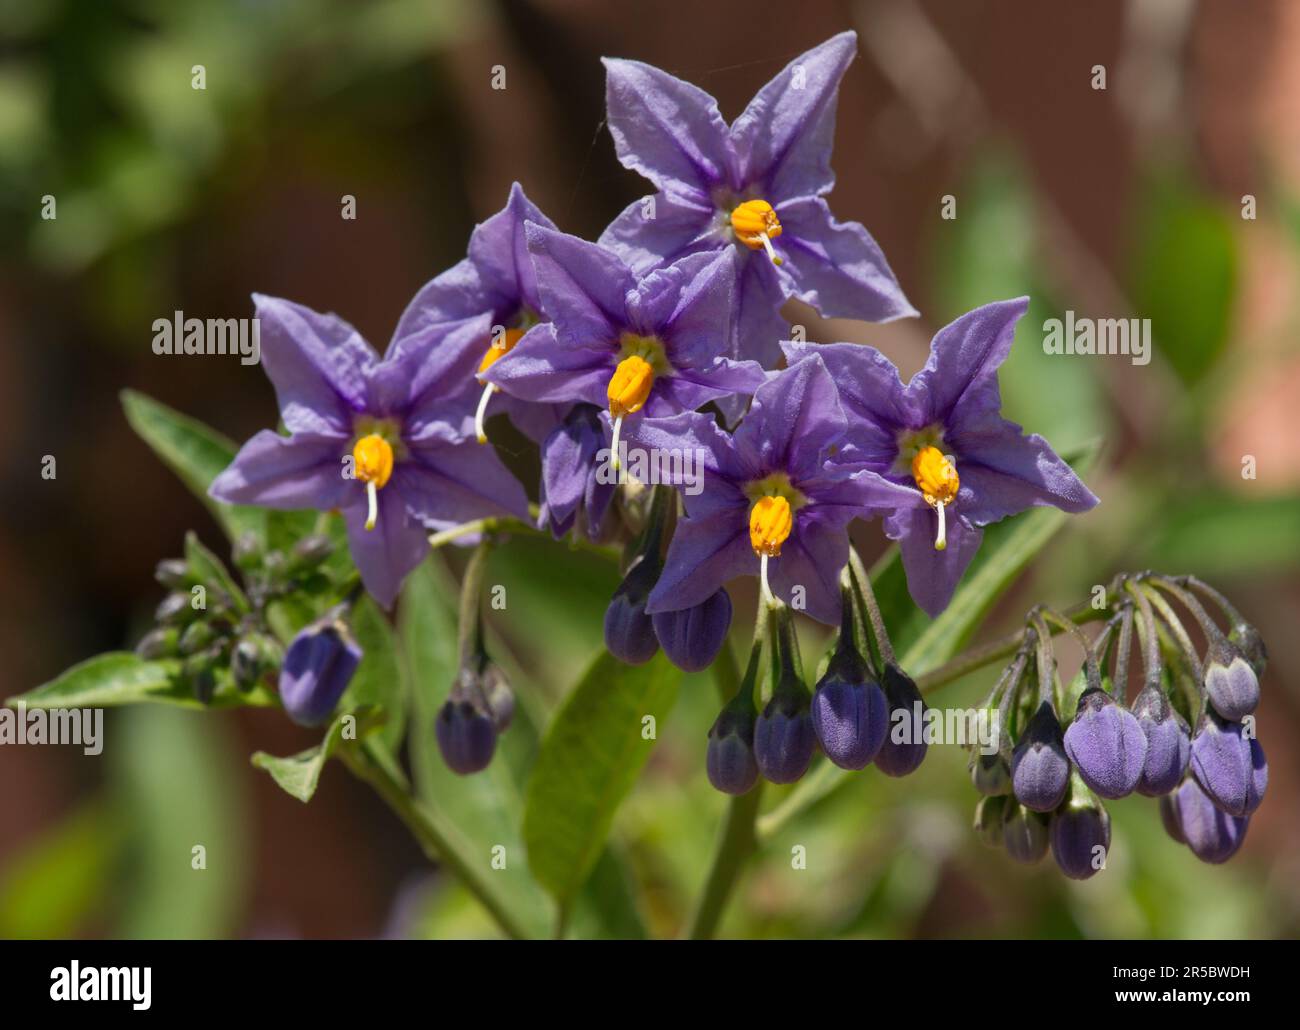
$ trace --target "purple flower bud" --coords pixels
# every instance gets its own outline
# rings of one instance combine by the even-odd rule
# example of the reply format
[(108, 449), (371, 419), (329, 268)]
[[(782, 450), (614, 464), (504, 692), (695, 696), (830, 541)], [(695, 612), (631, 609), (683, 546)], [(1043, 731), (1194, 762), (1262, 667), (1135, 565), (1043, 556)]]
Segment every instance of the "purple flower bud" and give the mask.
[(924, 734), (925, 704), (913, 680), (897, 666), (891, 663), (886, 665), (882, 683), (889, 710), (889, 729), (880, 750), (874, 760), (876, 767), (890, 777), (903, 777), (915, 771), (925, 758), (928, 748)]
[(841, 768), (856, 770), (867, 766), (880, 749), (888, 729), (888, 714), (885, 694), (874, 681), (862, 657), (851, 645), (841, 645), (832, 657), (825, 674), (818, 683), (811, 703), (811, 719), (815, 734), (829, 760)]
[(646, 611), (646, 601), (659, 576), (660, 567), (658, 562), (644, 556), (636, 560), (615, 592), (605, 614), (604, 633), (606, 648), (624, 663), (635, 665), (647, 662), (657, 653), (659, 646), (651, 616)]
[(1050, 812), (1057, 808), (1064, 798), (1069, 785), (1070, 763), (1064, 749), (1063, 738), (1058, 719), (1051, 703), (1044, 700), (1032, 717), (1013, 753), (1011, 767), (1012, 781), (1015, 797), (1028, 808), (1040, 812)]
[(1260, 686), (1258, 677), (1245, 656), (1233, 645), (1224, 639), (1211, 644), (1205, 665), (1204, 684), (1210, 703), (1218, 714), (1227, 720), (1237, 722), (1254, 712), (1259, 702)]
[(1045, 856), (1049, 847), (1049, 818), (1045, 815), (1032, 811), (1019, 803), (1007, 806), (1002, 829), (1004, 847), (1013, 859), (1024, 864), (1035, 864)]
[(1008, 801), (1007, 797), (1000, 795), (982, 797), (977, 804), (974, 819), (974, 830), (981, 841), (991, 847), (999, 847), (1003, 842), (1003, 823)]
[(1154, 686), (1148, 686), (1139, 693), (1132, 708), (1147, 740), (1146, 756), (1136, 790), (1145, 796), (1161, 796), (1175, 790), (1184, 777), (1190, 757), (1190, 732), (1186, 722), (1170, 703), (1163, 690)]
[(781, 784), (797, 782), (807, 770), (817, 744), (809, 712), (809, 697), (806, 688), (795, 677), (786, 677), (779, 685), (756, 722), (754, 736), (754, 754), (759, 771), (771, 782)]
[(1175, 793), (1167, 793), (1159, 797), (1158, 806), (1162, 824), (1168, 836), (1176, 842), (1182, 844), (1186, 843), (1183, 833), (1178, 812)]
[(1225, 862), (1235, 854), (1244, 840), (1250, 818), (1230, 815), (1218, 808), (1203, 791), (1195, 779), (1189, 778), (1170, 799), (1182, 839), (1201, 861), (1214, 864)]
[[(1088, 879), (1105, 866), (1106, 858), (1110, 845), (1110, 821), (1107, 811), (1086, 788), (1080, 789), (1072, 790), (1071, 802), (1051, 817), (1050, 834), (1053, 857), (1064, 874), (1073, 879), (1081, 880)], [(1082, 786), (1081, 780), (1076, 780), (1077, 786)]]
[(1142, 775), (1147, 749), (1146, 737), (1138, 720), (1109, 694), (1102, 689), (1089, 689), (1080, 697), (1075, 718), (1064, 734), (1065, 751), (1087, 785), (1102, 798), (1121, 799), (1134, 791)]
[(990, 753), (974, 752), (969, 763), (969, 769), (973, 785), (977, 791), (986, 796), (999, 796), (1009, 794), (1012, 788), (1010, 770), (1003, 756), (997, 750)]
[(351, 638), (343, 624), (337, 622), (307, 626), (298, 633), (286, 651), (279, 678), (279, 692), (284, 709), (293, 721), (303, 726), (316, 726), (328, 721), (362, 658), (362, 650)]
[(467, 775), (480, 771), (488, 766), (494, 754), (497, 738), (497, 731), (491, 712), (460, 689), (455, 689), (435, 719), (435, 734), (443, 759), (451, 770), (460, 775)]
[(730, 704), (722, 710), (709, 731), (706, 767), (710, 783), (719, 791), (733, 795), (747, 793), (757, 782), (759, 772), (754, 753), (755, 713), (751, 701), (742, 704)]
[(1197, 731), (1191, 742), (1191, 769), (1198, 782), (1210, 799), (1229, 815), (1246, 816), (1255, 811), (1261, 802), (1267, 785), (1268, 769), (1263, 751), (1257, 740), (1247, 736), (1242, 723), (1225, 721), (1212, 711), (1201, 718)]
[(726, 639), (732, 618), (732, 605), (726, 589), (719, 589), (701, 604), (683, 610), (657, 613), (652, 616), (654, 633), (670, 661), (683, 671), (696, 672), (709, 667), (717, 656)]

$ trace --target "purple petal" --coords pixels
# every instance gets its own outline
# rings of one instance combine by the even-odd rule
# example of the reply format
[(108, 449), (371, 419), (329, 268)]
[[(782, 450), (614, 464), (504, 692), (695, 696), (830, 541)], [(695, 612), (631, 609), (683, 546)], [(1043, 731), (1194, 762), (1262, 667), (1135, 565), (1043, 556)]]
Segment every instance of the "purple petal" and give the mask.
[(1028, 297), (987, 304), (962, 316), (940, 330), (933, 339), (928, 363), (908, 384), (907, 393), (922, 426), (934, 423), (974, 422), (978, 416), (999, 410), (1001, 401), (995, 372), (1010, 352), (1016, 324), (1028, 308)]
[(758, 470), (742, 461), (736, 450), (733, 437), (720, 429), (710, 416), (694, 413), (684, 413), (670, 418), (641, 420), (629, 433), (629, 444), (663, 453), (689, 453), (697, 459), (697, 467), (702, 474), (704, 489), (700, 495), (685, 494), (687, 512), (693, 517), (710, 514), (716, 509), (706, 498), (728, 506), (745, 505), (744, 496), (737, 485), (756, 476)]
[(245, 443), (231, 464), (214, 480), (209, 489), (210, 496), (225, 503), (254, 505), (278, 509), (313, 509), (328, 510), (344, 506), (357, 486), (356, 482), (344, 478), (342, 459), (348, 450), (348, 439), (340, 436), (303, 433), (284, 438), (272, 430), (262, 430)]
[(600, 246), (577, 237), (531, 224), (526, 230), (543, 306), (557, 327), (560, 340), (591, 346), (602, 344), (613, 348), (627, 324), (627, 294), (637, 286), (632, 272), (616, 255)]
[[(768, 573), (773, 592), (777, 597), (821, 622), (838, 626), (841, 616), (839, 575), (848, 557), (848, 536), (842, 521), (825, 512), (819, 512), (814, 505), (796, 511), (794, 528), (782, 547), (780, 556), (769, 560)], [(800, 599), (805, 603), (802, 609), (796, 607)]]
[(374, 530), (365, 530), (367, 506), (362, 493), (360, 501), (344, 508), (351, 554), (367, 590), (375, 600), (389, 609), (399, 593), (403, 580), (419, 563), (429, 551), (428, 530), (407, 512), (402, 492), (390, 484), (378, 492), (379, 517)]
[(735, 256), (731, 249), (689, 255), (648, 274), (628, 297), (628, 322), (637, 332), (662, 338), (669, 362), (675, 367), (708, 368), (717, 357), (727, 356), (731, 327), (731, 315), (735, 290)]
[(648, 416), (658, 418), (669, 417), (683, 411), (694, 411), (711, 401), (736, 395), (751, 396), (766, 380), (766, 375), (756, 362), (737, 362), (718, 357), (712, 365), (700, 370), (689, 368), (678, 368), (673, 375), (657, 379), (644, 410)]
[(700, 604), (734, 577), (758, 573), (758, 559), (750, 545), (745, 507), (719, 510), (703, 518), (687, 518), (678, 522), (665, 562), (664, 569), (647, 603), (648, 613), (680, 610)]
[(941, 552), (934, 549), (937, 526), (937, 513), (927, 505), (923, 508), (914, 508), (898, 511), (885, 520), (884, 529), (889, 538), (898, 541), (910, 594), (918, 606), (933, 618), (946, 608), (962, 575), (977, 552), (983, 531), (974, 526), (958, 511), (947, 511), (947, 548)]
[(714, 205), (660, 193), (642, 198), (627, 206), (602, 233), (597, 243), (618, 256), (639, 275), (689, 254), (733, 247), (724, 231), (725, 221)]
[(433, 529), (443, 529), (479, 518), (505, 514), (529, 519), (527, 497), (521, 485), (501, 462), (491, 447), (471, 441), (456, 445), (411, 446), (410, 459), (395, 466), (392, 480), (382, 493), (393, 491), (400, 493), (409, 512)]
[(551, 432), (541, 447), (542, 493), (547, 512), (546, 521), (558, 537), (565, 534), (572, 525), (580, 506), (584, 510), (588, 535), (596, 535), (614, 491), (614, 485), (599, 483), (596, 474), (596, 456), (605, 444), (605, 435), (597, 410), (589, 406), (576, 406), (567, 418)]
[(731, 128), (731, 142), (738, 159), (741, 182), (755, 187), (768, 199), (821, 194), (830, 191), (835, 180), (830, 165), (839, 84), (856, 51), (856, 33), (847, 30), (795, 59), (758, 92)]
[(886, 322), (918, 314), (903, 293), (881, 249), (860, 223), (837, 223), (823, 199), (807, 198), (780, 205), (776, 210), (784, 231), (775, 244), (785, 259), (780, 271), (792, 284), (788, 292), (816, 308), (823, 316), (859, 319), (872, 322)]
[(905, 388), (893, 363), (873, 347), (850, 343), (819, 344), (784, 341), (781, 345), (790, 366), (813, 353), (821, 358), (837, 387), (848, 421), (844, 447), (836, 455), (838, 463), (861, 465), (883, 472), (890, 470), (898, 456), (898, 432), (912, 423)]
[(962, 489), (958, 498), (958, 509), (976, 525), (986, 525), (1034, 506), (1054, 506), (1071, 513), (1087, 511), (1098, 503), (1098, 499), (1054, 451), (1045, 439), (1036, 434), (1024, 435), (1016, 424), (998, 418), (996, 427), (981, 433), (965, 433), (948, 437), (945, 442), (955, 452)]
[(422, 287), (402, 314), (393, 338), (394, 342), (418, 332), (430, 325), (488, 314), (492, 324), (506, 324), (516, 316), (521, 305), (540, 313), (542, 309), (536, 286), (536, 279), (524, 236), (524, 223), (531, 222), (554, 229), (553, 224), (524, 194), (519, 184), (514, 183), (506, 207), (475, 227), (469, 242), (469, 256)]
[(282, 419), (291, 433), (350, 433), (353, 413), (364, 408), (366, 397), (366, 378), (377, 358), (355, 329), (334, 314), (321, 314), (287, 300), (254, 294), (260, 333), (262, 365), (275, 388)]
[(729, 177), (732, 162), (727, 128), (714, 99), (704, 91), (657, 68), (637, 61), (603, 58), (607, 74), (606, 117), (620, 163), (650, 179), (661, 191), (706, 197), (713, 186)]
[(464, 393), (476, 384), (475, 373), (491, 341), (491, 316), (485, 313), (473, 318), (444, 323), (432, 323), (409, 335), (393, 341), (383, 361), (378, 364), (370, 377), (367, 410), (369, 414), (400, 417), (405, 436), (418, 438), (429, 434), (431, 423), (447, 423), (446, 402), (448, 398)]
[(846, 421), (834, 383), (819, 357), (812, 355), (782, 372), (773, 374), (755, 393), (750, 409), (735, 435), (735, 446), (750, 464), (765, 471), (786, 471), (793, 480), (818, 478), (828, 451), (844, 434)]
[(762, 252), (751, 252), (738, 250), (738, 279), (736, 295), (736, 309), (733, 322), (734, 336), (730, 350), (732, 357), (755, 360), (768, 369), (775, 369), (781, 358), (780, 342), (790, 336), (790, 323), (779, 312), (786, 299), (785, 288), (772, 264)]
[(508, 393), (524, 400), (543, 403), (587, 402), (602, 407), (607, 404), (608, 384), (615, 368), (616, 350), (606, 342), (585, 346), (563, 341), (557, 336), (555, 325), (547, 323), (533, 327), (511, 351), (496, 361), (482, 376), (484, 381), (493, 383)]

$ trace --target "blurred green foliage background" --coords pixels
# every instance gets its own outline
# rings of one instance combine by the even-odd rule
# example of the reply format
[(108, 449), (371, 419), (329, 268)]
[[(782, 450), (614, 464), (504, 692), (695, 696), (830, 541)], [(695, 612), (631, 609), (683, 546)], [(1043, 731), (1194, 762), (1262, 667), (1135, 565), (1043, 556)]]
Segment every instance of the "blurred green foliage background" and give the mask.
[[(1028, 293), (1033, 301), (1001, 379), (1007, 413), (1063, 450), (1101, 437), (1104, 457), (1089, 478), (1103, 505), (1069, 523), (988, 619), (981, 638), (1011, 629), (1035, 600), (1066, 606), (1123, 568), (1199, 573), (1226, 591), (1261, 628), (1273, 656), (1258, 721), (1273, 780), (1241, 854), (1225, 867), (1205, 867), (1163, 835), (1153, 802), (1136, 797), (1109, 805), (1116, 828), (1109, 869), (1084, 885), (1067, 882), (1048, 864), (1028, 871), (978, 844), (968, 826), (974, 801), (959, 748), (935, 747), (918, 774), (900, 782), (869, 773), (781, 830), (751, 864), (722, 926), (733, 936), (1293, 936), (1300, 927), (1300, 826), (1297, 775), (1300, 584), (1300, 305), (1300, 10), (1282, 0), (983, 4), (870, 0), (807, 6), (761, 2), (601, 4), (591, 0), (372, 0), (0, 0), (0, 429), (4, 434), (0, 556), (6, 696), (44, 681), (83, 656), (133, 643), (159, 595), (149, 575), (194, 526), (216, 547), (221, 539), (209, 516), (129, 432), (116, 403), (119, 388), (136, 387), (241, 439), (269, 422), (274, 398), (260, 371), (218, 358), (177, 361), (149, 351), (155, 317), (244, 317), (254, 289), (341, 313), (380, 348), (413, 291), (459, 257), (473, 223), (500, 208), (514, 179), (566, 230), (592, 238), (643, 185), (617, 165), (603, 122), (602, 53), (641, 58), (688, 78), (717, 95), (728, 118), (792, 56), (848, 26), (859, 30), (862, 52), (843, 84), (836, 140), (834, 210), (874, 233), (924, 319), (886, 327), (823, 321), (794, 306), (811, 339), (873, 342), (910, 374), (923, 362), (931, 331), (977, 303)], [(363, 788), (332, 767), (311, 806), (299, 806), (246, 763), (253, 749), (286, 754), (315, 742), (270, 710), (207, 715), (152, 708), (109, 712), (103, 757), (55, 748), (0, 747), (0, 936), (336, 936), (493, 934), (493, 926), (455, 882), (438, 874)], [(679, 932), (703, 877), (725, 802), (704, 779), (704, 739), (718, 705), (708, 678), (688, 677), (640, 783), (618, 814), (614, 843), (573, 932), (623, 936)], [(505, 774), (525, 775), (543, 722), (596, 650), (615, 571), (595, 557), (522, 539), (494, 555), (493, 580), (510, 585), (510, 611), (498, 624), (531, 718), (506, 737)], [(1152, 363), (1043, 354), (1041, 325), (1071, 309), (1081, 317), (1149, 317), (1155, 342)], [(444, 776), (449, 805), (468, 821), (487, 818), (471, 786)], [(947, 687), (933, 703), (973, 704), (993, 673)], [(883, 549), (876, 525), (854, 532), (866, 555)], [(741, 627), (755, 600), (744, 585), (732, 592)], [(39, 478), (42, 455), (58, 457), (57, 480)], [(522, 443), (508, 442), (516, 467), (532, 475)], [(207, 871), (189, 868), (195, 843), (207, 847)], [(807, 848), (807, 870), (791, 870), (792, 846)], [(357, 220), (338, 217), (343, 196), (356, 197)], [(489, 88), (494, 65), (507, 68), (507, 89)], [(956, 220), (939, 217), (944, 196), (956, 198)]]

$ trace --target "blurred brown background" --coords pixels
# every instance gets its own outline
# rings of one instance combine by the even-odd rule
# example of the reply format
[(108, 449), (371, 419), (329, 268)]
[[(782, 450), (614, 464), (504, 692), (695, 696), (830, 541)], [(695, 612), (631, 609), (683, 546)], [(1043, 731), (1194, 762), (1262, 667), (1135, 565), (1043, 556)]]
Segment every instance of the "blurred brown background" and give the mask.
[[(228, 358), (158, 358), (149, 349), (155, 317), (245, 317), (254, 289), (342, 314), (381, 350), (403, 306), (424, 281), (458, 260), (473, 224), (500, 208), (514, 179), (565, 230), (591, 238), (646, 185), (617, 164), (603, 121), (602, 55), (638, 57), (713, 92), (728, 119), (794, 55), (850, 26), (861, 46), (840, 93), (832, 208), (868, 226), (924, 319), (886, 328), (807, 320), (813, 339), (867, 339), (913, 372), (934, 328), (973, 304), (1030, 291), (1036, 300), (1003, 383), (1010, 415), (1064, 448), (1101, 433), (1107, 469), (1091, 477), (1103, 507), (1066, 528), (1033, 578), (998, 614), (1004, 624), (1035, 599), (1067, 604), (1123, 567), (1203, 572), (1260, 624), (1273, 656), (1259, 719), (1274, 778), (1242, 853), (1228, 869), (1198, 872), (1178, 904), (1205, 907), (1204, 884), (1233, 909), (1179, 922), (1137, 894), (1146, 922), (1112, 923), (1001, 859), (969, 854), (965, 784), (909, 787), (917, 812), (945, 807), (939, 823), (909, 824), (937, 860), (928, 894), (882, 932), (930, 935), (1223, 932), (1293, 935), (1300, 924), (1296, 669), (1300, 669), (1300, 454), (1296, 284), (1300, 239), (1300, 6), (1277, 0), (862, 2), (404, 2), (56, 2), (0, 4), (0, 414), (4, 502), (0, 517), (2, 695), (32, 688), (87, 655), (132, 644), (161, 595), (150, 576), (157, 560), (178, 554), (187, 527), (220, 541), (210, 517), (128, 429), (116, 394), (132, 386), (241, 439), (274, 421), (273, 393), (259, 369)], [(270, 711), (169, 722), (166, 747), (150, 746), (153, 717), (109, 713), (105, 756), (87, 759), (71, 748), (0, 747), (0, 901), (2, 932), (378, 935), (388, 927), (400, 889), (423, 876), (419, 852), (364, 790), (334, 768), (310, 807), (289, 800), (244, 760), (257, 747), (282, 755), (315, 742)], [(1157, 357), (1142, 370), (1121, 359), (1043, 359), (1035, 320), (1068, 307), (1083, 315), (1152, 317)], [(189, 838), (149, 773), (175, 771), (182, 800), (227, 834), (229, 861), (202, 897), (165, 877), (169, 853)], [(838, 913), (793, 920), (760, 869), (745, 903), (747, 932), (834, 932)], [(110, 855), (112, 895), (78, 908), (69, 900), (105, 881), (74, 867), (82, 842), (120, 833), (129, 843)], [(697, 717), (698, 748), (655, 759), (653, 785), (698, 775), (708, 714)], [(58, 860), (72, 870), (48, 899), (14, 887)], [(872, 823), (855, 830), (873, 854), (905, 838), (872, 839)], [(1258, 480), (1241, 480), (1242, 455), (1257, 456)], [(939, 219), (944, 194), (957, 197), (957, 221)], [(356, 196), (357, 220), (339, 218), (342, 196)], [(207, 90), (191, 89), (192, 65), (206, 65)], [(39, 218), (44, 195), (57, 198), (57, 221)], [(1240, 218), (1244, 194), (1257, 197), (1258, 219)], [(44, 454), (58, 459), (56, 481), (39, 476)], [(489, 88), (493, 65), (506, 67), (507, 89)], [(1094, 65), (1105, 66), (1107, 89), (1092, 89)]]

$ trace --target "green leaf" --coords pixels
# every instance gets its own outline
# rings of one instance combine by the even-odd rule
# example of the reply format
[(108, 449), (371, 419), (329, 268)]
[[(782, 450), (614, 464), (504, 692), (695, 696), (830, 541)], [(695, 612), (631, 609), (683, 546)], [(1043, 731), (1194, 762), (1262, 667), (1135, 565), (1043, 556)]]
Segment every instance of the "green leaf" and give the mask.
[(205, 706), (195, 698), (188, 686), (178, 680), (180, 664), (177, 660), (146, 661), (130, 652), (108, 652), (79, 663), (52, 680), (28, 692), (8, 698), (6, 704), (13, 706), (20, 702), (31, 708), (111, 707), (146, 702), (161, 703), (185, 708), (216, 709), (246, 706), (266, 707), (276, 704), (276, 699), (260, 686), (243, 694), (227, 682), (222, 682), (211, 703)]
[(228, 595), (239, 612), (246, 613), (250, 611), (251, 607), (245, 594), (221, 560), (201, 542), (192, 530), (186, 533), (185, 546), (185, 555), (192, 571), (199, 581), (210, 590), (218, 590)]
[(542, 744), (528, 785), (524, 821), (524, 838), (534, 875), (565, 911), (601, 856), (618, 806), (634, 784), (654, 744), (642, 736), (644, 717), (653, 716), (657, 725), (662, 725), (676, 698), (682, 674), (661, 654), (642, 666), (628, 666), (602, 650), (557, 713)]
[[(872, 581), (901, 665), (913, 678), (922, 675), (953, 657), (975, 633), (990, 608), (1019, 574), (1065, 523), (1068, 514), (1055, 508), (1035, 508), (987, 528), (980, 550), (960, 583), (947, 609), (931, 621), (909, 600), (899, 595), (907, 589), (897, 549), (892, 549), (873, 571)], [(759, 820), (760, 835), (768, 837), (795, 816), (818, 802), (850, 780), (849, 774), (823, 759), (782, 803)], [(1100, 446), (1095, 443), (1080, 452), (1063, 455), (1081, 477), (1092, 467)]]
[(107, 707), (157, 699), (173, 689), (173, 682), (180, 665), (175, 661), (146, 661), (129, 652), (110, 652), (92, 658), (73, 666), (54, 679), (26, 693), (8, 698), (6, 703), (12, 706), (20, 702), (31, 708)]
[(207, 492), (211, 483), (233, 460), (237, 449), (232, 442), (202, 423), (135, 391), (123, 390), (121, 399), (128, 422), (161, 459), (209, 509), (233, 542), (246, 532), (253, 532), (260, 538), (264, 537), (266, 523), (265, 512), (256, 508), (222, 504), (209, 497)]
[(396, 636), (389, 622), (369, 595), (363, 595), (354, 607), (350, 621), (353, 635), (363, 651), (363, 657), (345, 694), (342, 704), (344, 710), (373, 705), (385, 713), (385, 724), (377, 735), (390, 754), (396, 754), (400, 747), (406, 724), (406, 710), (404, 685), (399, 663)]
[[(404, 586), (399, 612), (399, 630), (413, 723), (408, 738), (414, 779), (423, 804), (454, 828), (463, 863), (489, 868), (494, 846), (504, 847), (505, 869), (492, 869), (489, 875), (494, 890), (507, 898), (511, 911), (532, 937), (548, 934), (554, 915), (550, 901), (529, 874), (520, 827), (523, 809), (521, 796), (502, 746), (486, 770), (471, 776), (458, 776), (446, 766), (437, 748), (433, 727), (438, 712), (447, 698), (457, 671), (457, 599), (455, 585), (433, 556), (411, 573)], [(526, 728), (518, 724), (522, 712), (516, 712), (516, 724), (507, 732), (517, 734)]]
[(284, 791), (304, 803), (309, 802), (316, 791), (325, 764), (343, 742), (345, 730), (352, 726), (358, 740), (377, 724), (374, 711), (367, 709), (341, 714), (334, 719), (321, 743), (295, 755), (281, 758), (260, 751), (253, 754), (250, 760), (254, 766), (268, 772)]

